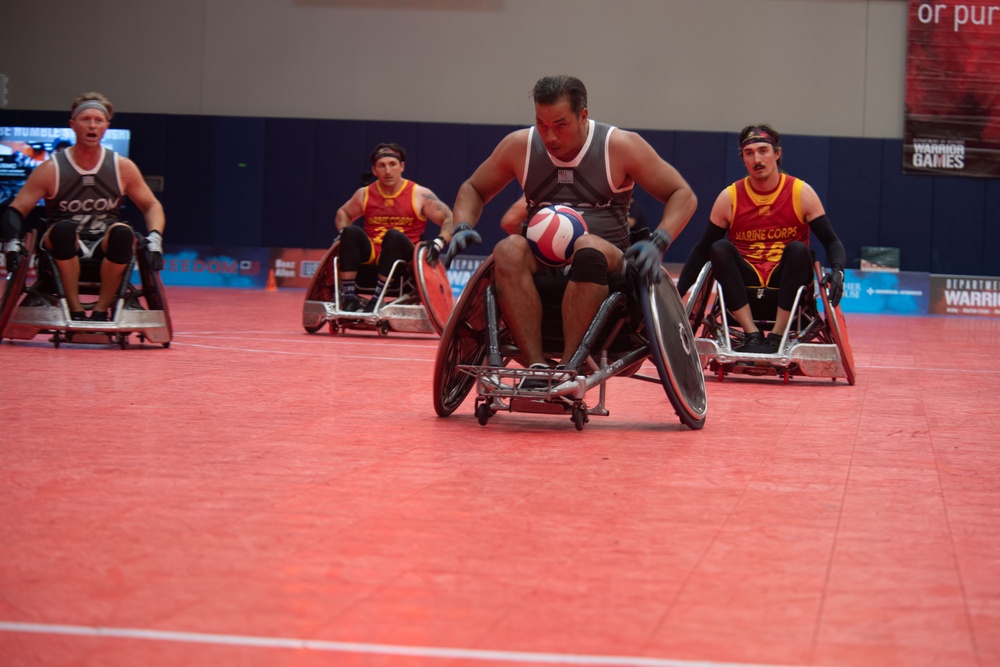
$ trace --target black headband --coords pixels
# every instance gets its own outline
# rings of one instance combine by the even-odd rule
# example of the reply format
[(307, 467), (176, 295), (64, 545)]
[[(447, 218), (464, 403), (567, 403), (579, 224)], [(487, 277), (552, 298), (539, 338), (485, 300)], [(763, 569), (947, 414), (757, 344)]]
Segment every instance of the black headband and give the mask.
[(396, 159), (401, 162), (403, 161), (400, 154), (396, 151), (388, 148), (382, 148), (373, 156), (372, 161), (373, 166), (379, 159), (386, 157), (391, 157)]
[(775, 147), (780, 147), (779, 143), (771, 133), (761, 128), (752, 128), (745, 138), (741, 141), (740, 146), (741, 149), (749, 144), (758, 143), (768, 143)]

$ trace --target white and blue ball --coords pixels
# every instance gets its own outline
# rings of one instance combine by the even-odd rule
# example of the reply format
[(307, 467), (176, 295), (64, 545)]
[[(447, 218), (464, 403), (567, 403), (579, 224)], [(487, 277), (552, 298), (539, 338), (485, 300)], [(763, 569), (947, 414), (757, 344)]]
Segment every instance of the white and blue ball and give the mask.
[(586, 223), (580, 213), (565, 205), (541, 207), (528, 222), (525, 235), (536, 258), (543, 263), (550, 266), (565, 266), (572, 255), (576, 241), (588, 231)]

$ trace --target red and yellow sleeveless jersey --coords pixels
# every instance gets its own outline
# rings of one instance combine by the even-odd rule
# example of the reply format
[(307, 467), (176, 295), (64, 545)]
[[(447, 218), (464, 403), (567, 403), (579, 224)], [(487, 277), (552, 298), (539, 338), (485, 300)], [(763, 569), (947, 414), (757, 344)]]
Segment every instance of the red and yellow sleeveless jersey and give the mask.
[(751, 187), (750, 176), (731, 184), (728, 189), (732, 212), (728, 236), (742, 255), (754, 268), (760, 278), (760, 286), (767, 285), (772, 272), (782, 256), (786, 244), (792, 241), (800, 241), (809, 246), (810, 229), (804, 220), (801, 201), (802, 181), (786, 174), (781, 174), (778, 186), (770, 193), (758, 193)]
[(395, 193), (383, 193), (378, 180), (366, 187), (363, 204), (364, 218), (364, 229), (378, 254), (384, 235), (391, 229), (397, 229), (402, 232), (415, 244), (420, 242), (426, 225), (426, 219), (415, 207), (415, 182), (404, 179)]

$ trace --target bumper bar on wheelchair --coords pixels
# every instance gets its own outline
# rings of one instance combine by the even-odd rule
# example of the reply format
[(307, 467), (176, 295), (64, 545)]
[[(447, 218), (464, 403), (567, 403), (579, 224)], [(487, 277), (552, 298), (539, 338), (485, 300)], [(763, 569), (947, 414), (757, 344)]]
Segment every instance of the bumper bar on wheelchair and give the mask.
[[(563, 398), (582, 401), (588, 391), (600, 385), (602, 405), (604, 397), (604, 386), (607, 380), (619, 374), (625, 369), (641, 362), (650, 355), (645, 345), (608, 364), (604, 354), (599, 366), (595, 364), (591, 372), (586, 374), (564, 369), (535, 369), (466, 365), (456, 366), (460, 371), (477, 379), (479, 397), (486, 398), (530, 397), (536, 399), (555, 400)], [(522, 379), (543, 380), (546, 384), (535, 389), (522, 389), (518, 387)]]

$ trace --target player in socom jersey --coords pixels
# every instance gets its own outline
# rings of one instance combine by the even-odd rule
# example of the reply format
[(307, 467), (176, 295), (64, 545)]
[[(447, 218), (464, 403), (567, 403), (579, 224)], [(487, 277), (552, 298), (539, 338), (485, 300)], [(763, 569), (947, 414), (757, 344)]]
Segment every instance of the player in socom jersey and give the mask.
[(0, 236), (11, 273), (24, 254), (21, 238), (23, 220), (43, 198), (47, 225), (42, 238), (42, 245), (50, 251), (59, 271), (72, 320), (86, 320), (87, 313), (79, 298), (80, 257), (90, 257), (100, 260), (100, 292), (89, 318), (96, 321), (108, 321), (110, 308), (123, 279), (126, 267), (133, 257), (135, 237), (132, 227), (119, 219), (123, 198), (128, 197), (143, 213), (148, 234), (146, 240), (151, 256), (151, 269), (158, 271), (163, 268), (162, 241), (165, 219), (162, 205), (149, 188), (135, 162), (100, 145), (114, 115), (113, 104), (100, 93), (93, 92), (80, 95), (71, 105), (69, 125), (77, 137), (74, 144), (56, 153), (33, 171), (0, 219)]

